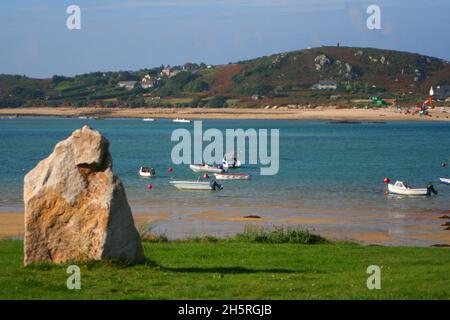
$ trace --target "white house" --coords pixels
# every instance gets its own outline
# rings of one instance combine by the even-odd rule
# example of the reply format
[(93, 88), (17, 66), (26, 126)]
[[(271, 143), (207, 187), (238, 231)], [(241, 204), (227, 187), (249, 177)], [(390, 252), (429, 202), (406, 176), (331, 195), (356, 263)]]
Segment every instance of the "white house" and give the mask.
[(170, 68), (165, 68), (160, 72), (159, 76), (162, 78), (170, 78), (176, 75), (181, 72), (181, 70), (177, 70)]
[(338, 86), (337, 82), (333, 80), (320, 80), (318, 83), (312, 86), (312, 89), (319, 90), (336, 90)]
[(122, 88), (125, 88), (127, 90), (131, 90), (135, 88), (137, 83), (137, 81), (119, 81), (117, 85)]
[(153, 88), (156, 86), (157, 82), (157, 80), (153, 78), (149, 75), (147, 73), (142, 79), (140, 84), (143, 89), (148, 89)]

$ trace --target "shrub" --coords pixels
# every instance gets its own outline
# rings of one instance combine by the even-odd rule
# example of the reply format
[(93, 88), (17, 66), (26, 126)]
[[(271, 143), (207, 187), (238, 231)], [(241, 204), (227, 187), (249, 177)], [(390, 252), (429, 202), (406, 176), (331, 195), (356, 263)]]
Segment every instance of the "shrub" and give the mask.
[(318, 235), (310, 233), (307, 229), (301, 228), (292, 228), (276, 227), (272, 229), (263, 228), (250, 225), (245, 227), (244, 232), (236, 234), (235, 238), (238, 241), (246, 242), (267, 243), (278, 244), (282, 243), (301, 244), (311, 244), (328, 243), (328, 240)]

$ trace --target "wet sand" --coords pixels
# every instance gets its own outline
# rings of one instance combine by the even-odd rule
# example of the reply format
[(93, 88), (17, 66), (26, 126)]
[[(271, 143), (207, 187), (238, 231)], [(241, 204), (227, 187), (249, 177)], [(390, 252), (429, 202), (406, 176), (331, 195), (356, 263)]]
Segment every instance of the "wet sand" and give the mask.
[(87, 107), (85, 108), (43, 107), (41, 108), (6, 108), (0, 109), (0, 117), (16, 115), (21, 116), (42, 116), (75, 117), (83, 116), (99, 118), (170, 118), (209, 119), (270, 119), (303, 120), (359, 121), (410, 121), (427, 120), (450, 121), (450, 114), (441, 112), (439, 108), (430, 111), (431, 117), (421, 117), (417, 115), (410, 114), (406, 114), (394, 108), (372, 109), (339, 109), (335, 107), (318, 107), (314, 109), (281, 107), (277, 109), (247, 108), (181, 108), (107, 108)]
[[(231, 236), (237, 232), (243, 231), (244, 227), (249, 224), (269, 227), (276, 226), (283, 226), (288, 227), (301, 226), (330, 239), (354, 241), (364, 244), (421, 246), (444, 245), (450, 245), (450, 230), (446, 230), (444, 224), (450, 220), (440, 218), (441, 212), (427, 213), (419, 212), (409, 212), (411, 224), (399, 229), (380, 226), (380, 222), (385, 220), (386, 216), (368, 215), (364, 221), (357, 221), (351, 217), (341, 217), (337, 218), (325, 217), (319, 217), (315, 214), (301, 214), (297, 216), (287, 215), (274, 216), (269, 214), (252, 217), (237, 211), (211, 211), (205, 210), (189, 213), (185, 211), (167, 210), (167, 212), (155, 214), (144, 212), (137, 212), (134, 216), (135, 223), (138, 229), (145, 224), (153, 224), (152, 232), (167, 234), (171, 239), (197, 235)], [(19, 212), (0, 212), (0, 239), (15, 238), (23, 238), (24, 225), (23, 220), (23, 214)], [(360, 225), (367, 227), (366, 231), (361, 230)]]

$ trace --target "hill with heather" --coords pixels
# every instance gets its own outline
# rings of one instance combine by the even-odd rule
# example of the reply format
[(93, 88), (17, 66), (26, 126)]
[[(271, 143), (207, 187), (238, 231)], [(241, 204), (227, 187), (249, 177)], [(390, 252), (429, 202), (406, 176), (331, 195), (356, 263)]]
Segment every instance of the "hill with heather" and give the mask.
[[(366, 99), (372, 96), (395, 99), (406, 104), (425, 98), (430, 86), (450, 85), (450, 63), (444, 60), (418, 54), (370, 48), (330, 47), (314, 48), (277, 54), (225, 65), (211, 66), (204, 64), (187, 63), (181, 66), (163, 66), (135, 71), (97, 72), (70, 77), (54, 76), (49, 79), (32, 79), (25, 76), (7, 75), (0, 75), (0, 107), (53, 106), (71, 106), (140, 107), (172, 106), (183, 107), (254, 107), (270, 105), (344, 105), (355, 99)], [(325, 80), (337, 87), (330, 90), (321, 90), (316, 85)]]

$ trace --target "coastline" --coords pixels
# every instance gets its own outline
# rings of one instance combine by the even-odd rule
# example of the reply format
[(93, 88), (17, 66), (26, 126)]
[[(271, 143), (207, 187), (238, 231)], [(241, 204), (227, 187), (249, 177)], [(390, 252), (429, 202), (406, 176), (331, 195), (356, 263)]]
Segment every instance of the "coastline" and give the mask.
[(343, 109), (335, 107), (318, 107), (314, 109), (281, 107), (276, 109), (245, 108), (110, 108), (90, 107), (84, 108), (52, 107), (42, 107), (40, 108), (0, 108), (0, 117), (17, 116), (67, 117), (91, 117), (100, 119), (109, 118), (144, 118), (169, 119), (176, 118), (203, 119), (244, 119), (267, 120), (317, 120), (340, 121), (450, 121), (450, 114), (436, 109), (430, 111), (430, 116), (421, 117), (413, 114), (406, 114), (404, 110), (398, 110), (392, 107), (380, 109)]
[[(374, 230), (370, 231), (346, 230), (345, 234), (337, 230), (342, 227), (334, 228), (328, 228), (329, 223), (333, 223), (332, 219), (300, 217), (287, 219), (283, 219), (278, 222), (271, 218), (253, 219), (244, 217), (240, 214), (219, 213), (214, 211), (210, 211), (196, 214), (183, 220), (182, 224), (191, 223), (191, 228), (195, 229), (204, 227), (209, 222), (225, 224), (236, 232), (222, 234), (215, 232), (206, 235), (224, 237), (233, 235), (239, 231), (243, 231), (246, 225), (250, 225), (272, 227), (276, 225), (283, 226), (302, 226), (330, 240), (345, 241), (356, 242), (363, 245), (397, 246), (408, 247), (446, 246), (450, 245), (450, 232), (443, 230), (439, 226), (445, 221), (435, 215), (427, 215), (423, 217), (414, 219), (418, 222), (416, 225), (408, 227), (414, 229), (418, 234), (407, 236), (427, 241), (427, 245), (423, 243), (421, 245), (413, 244), (396, 243), (394, 240), (394, 235), (387, 231)], [(24, 217), (23, 212), (0, 212), (0, 240), (11, 239), (23, 239), (24, 227)], [(176, 224), (180, 222), (166, 213), (156, 213), (154, 214), (139, 212), (133, 215), (136, 228), (139, 230), (143, 225), (152, 224), (156, 227), (162, 225), (162, 233), (165, 234), (164, 229), (168, 224)], [(191, 236), (204, 236), (204, 233), (195, 232), (192, 234), (185, 234), (180, 237), (168, 237), (171, 239), (182, 239)], [(156, 233), (160, 233), (160, 228), (156, 228)], [(430, 225), (427, 221), (434, 223)]]

